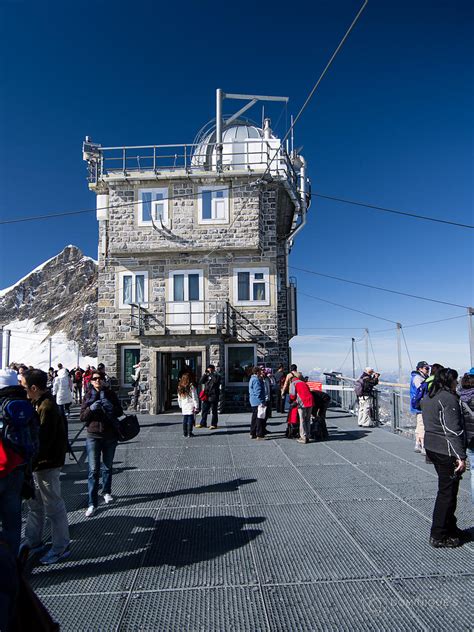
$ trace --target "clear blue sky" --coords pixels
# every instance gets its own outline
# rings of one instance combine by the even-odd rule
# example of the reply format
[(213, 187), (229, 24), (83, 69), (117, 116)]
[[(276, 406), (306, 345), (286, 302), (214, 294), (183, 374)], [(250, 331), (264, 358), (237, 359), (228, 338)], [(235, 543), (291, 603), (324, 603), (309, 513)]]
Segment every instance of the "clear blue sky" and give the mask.
[[(299, 3), (240, 2), (236, 5), (209, 1), (172, 3), (107, 1), (43, 2), (0, 1), (1, 107), (1, 215), (3, 219), (95, 207), (95, 196), (88, 191), (80, 144), (86, 134), (105, 145), (193, 142), (196, 131), (214, 115), (215, 90), (290, 96), (289, 112), (296, 113), (362, 3), (357, 0), (333, 0)], [(295, 145), (304, 147), (314, 191), (473, 225), (472, 177), (473, 173), (473, 5), (469, 0), (398, 2), (372, 0), (297, 126)], [(387, 214), (315, 198), (306, 229), (299, 236), (291, 256), (292, 265), (465, 305), (473, 305), (472, 231)], [(299, 305), (300, 337), (293, 342), (294, 357), (304, 367), (338, 368), (347, 352), (351, 336), (360, 336), (364, 327), (371, 329), (378, 367), (388, 370), (396, 366), (395, 334), (380, 331), (391, 324), (300, 296)], [(6, 287), (71, 242), (93, 257), (97, 250), (97, 222), (93, 214), (2, 226), (0, 287)], [(461, 309), (396, 296), (295, 272), (301, 291), (408, 325), (463, 314)], [(411, 360), (437, 361), (464, 369), (469, 366), (467, 318), (405, 330)], [(346, 327), (355, 329), (309, 330), (318, 327)], [(287, 119), (283, 114), (278, 130), (282, 133)], [(251, 115), (259, 121), (262, 112), (256, 110)], [(271, 112), (275, 123), (281, 110)]]

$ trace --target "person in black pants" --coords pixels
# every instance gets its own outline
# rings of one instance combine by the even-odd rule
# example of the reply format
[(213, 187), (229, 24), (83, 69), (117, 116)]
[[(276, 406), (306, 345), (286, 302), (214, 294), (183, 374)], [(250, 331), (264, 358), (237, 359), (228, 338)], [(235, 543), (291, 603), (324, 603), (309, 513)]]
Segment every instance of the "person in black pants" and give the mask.
[(219, 399), (221, 380), (220, 376), (216, 373), (214, 365), (210, 364), (207, 368), (199, 383), (201, 388), (201, 394), (203, 391), (205, 399), (201, 399), (202, 405), (201, 422), (194, 427), (198, 428), (207, 427), (207, 419), (209, 412), (212, 412), (210, 429), (216, 429), (218, 425), (218, 409)]
[(265, 389), (261, 374), (261, 369), (258, 367), (254, 367), (252, 371), (252, 375), (249, 382), (249, 401), (252, 408), (252, 413), (250, 429), (250, 435), (252, 439), (258, 439), (260, 440), (265, 438), (265, 417), (259, 418), (258, 415), (258, 410), (259, 406), (265, 406)]
[(424, 445), (428, 459), (432, 462), (438, 475), (438, 490), (433, 513), (430, 542), (431, 546), (438, 548), (442, 547), (453, 548), (461, 545), (467, 534), (458, 528), (455, 514), (460, 478), (466, 467), (465, 461), (466, 457), (463, 421), (459, 400), (456, 389), (458, 375), (455, 370), (447, 368), (437, 372), (433, 381), (431, 389), (421, 402), (425, 434)]
[(279, 414), (284, 412), (284, 399), (281, 392), (285, 380), (286, 374), (283, 365), (284, 364), (280, 364), (274, 376), (275, 380), (276, 400), (276, 410)]

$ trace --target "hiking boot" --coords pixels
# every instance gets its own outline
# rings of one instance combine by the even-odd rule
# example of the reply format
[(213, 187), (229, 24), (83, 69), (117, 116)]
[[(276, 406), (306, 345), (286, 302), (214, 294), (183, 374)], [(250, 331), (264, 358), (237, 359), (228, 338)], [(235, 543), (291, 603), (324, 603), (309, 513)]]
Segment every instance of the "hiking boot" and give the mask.
[(103, 496), (105, 504), (109, 504), (113, 502), (114, 500), (114, 498), (110, 495), (112, 494), (107, 493)]
[(61, 553), (54, 552), (51, 550), (44, 556), (39, 560), (42, 565), (50, 565), (55, 564), (66, 559), (70, 557), (71, 553), (69, 546)]
[(440, 540), (435, 538), (430, 537), (430, 545), (435, 548), (455, 548), (460, 546), (462, 541), (457, 537), (452, 537), (450, 536)]

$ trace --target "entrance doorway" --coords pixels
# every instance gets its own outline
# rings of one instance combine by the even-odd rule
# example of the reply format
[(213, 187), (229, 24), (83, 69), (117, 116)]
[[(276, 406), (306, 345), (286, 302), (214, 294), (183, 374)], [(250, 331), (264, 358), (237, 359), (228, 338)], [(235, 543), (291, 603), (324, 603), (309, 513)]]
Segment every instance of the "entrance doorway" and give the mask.
[(157, 381), (157, 395), (158, 411), (163, 412), (171, 409), (177, 406), (177, 388), (179, 379), (185, 370), (191, 371), (197, 384), (202, 374), (202, 352), (168, 352), (170, 353), (159, 352), (157, 355), (157, 366), (158, 370)]

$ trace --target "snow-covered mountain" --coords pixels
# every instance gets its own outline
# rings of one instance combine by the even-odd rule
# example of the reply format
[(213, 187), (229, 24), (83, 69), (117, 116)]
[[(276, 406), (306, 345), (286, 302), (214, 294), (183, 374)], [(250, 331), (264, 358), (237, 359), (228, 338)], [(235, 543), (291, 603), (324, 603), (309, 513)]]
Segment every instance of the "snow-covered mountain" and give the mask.
[(41, 368), (49, 367), (50, 342), (51, 338), (51, 359), (53, 365), (61, 362), (70, 368), (76, 365), (78, 355), (81, 365), (93, 364), (97, 355), (97, 262), (91, 258), (84, 256), (80, 249), (72, 245), (67, 245), (62, 252), (43, 263), (12, 286), (0, 291), (0, 324), (6, 330), (10, 330), (10, 361), (23, 363)]

